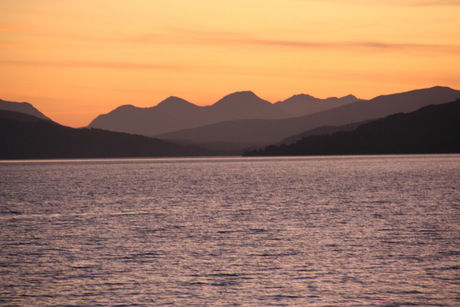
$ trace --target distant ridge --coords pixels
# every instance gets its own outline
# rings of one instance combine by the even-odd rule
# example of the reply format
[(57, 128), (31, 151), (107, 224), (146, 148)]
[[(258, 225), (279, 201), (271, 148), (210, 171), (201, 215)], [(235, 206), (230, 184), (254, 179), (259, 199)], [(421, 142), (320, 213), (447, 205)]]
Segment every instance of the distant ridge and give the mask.
[(215, 103), (209, 106), (198, 106), (178, 97), (170, 97), (153, 107), (145, 108), (140, 108), (129, 105), (119, 107), (109, 113), (100, 115), (90, 123), (89, 127), (151, 136), (218, 123), (224, 121), (250, 119), (277, 119), (303, 115), (343, 105), (355, 99), (331, 98), (323, 100), (315, 98), (315, 103), (297, 101), (296, 103), (274, 104), (262, 99), (250, 91), (241, 91), (227, 95)]
[(307, 115), (330, 109), (344, 105), (350, 103), (358, 101), (359, 99), (353, 95), (349, 95), (339, 98), (335, 97), (331, 97), (326, 99), (322, 99), (316, 98), (312, 96), (303, 94), (298, 94), (300, 95), (295, 95), (283, 101), (278, 102), (274, 104), (279, 107), (288, 113), (293, 117)]
[(186, 140), (203, 143), (210, 142), (222, 142), (254, 144), (275, 144), (288, 137), (324, 126), (340, 126), (384, 117), (393, 114), (403, 112), (410, 112), (431, 104), (440, 104), (455, 100), (460, 97), (460, 91), (445, 87), (437, 86), (430, 88), (416, 90), (395, 94), (380, 96), (368, 101), (362, 100), (324, 111), (304, 116), (293, 118), (269, 120), (265, 119), (228, 121), (186, 130), (157, 135), (160, 139), (173, 140)]
[(439, 153), (460, 153), (460, 100), (450, 103), (426, 106), (416, 111), (408, 113), (399, 113), (360, 125), (356, 130), (337, 132), (332, 134), (306, 137), (291, 145), (268, 146), (264, 149), (245, 152), (245, 156), (300, 155), (338, 155), (361, 154), (416, 154)]
[(0, 98), (0, 110), (7, 110), (22, 113), (28, 114), (36, 117), (48, 120), (51, 120), (32, 105), (30, 103), (24, 102), (16, 102), (1, 100)]

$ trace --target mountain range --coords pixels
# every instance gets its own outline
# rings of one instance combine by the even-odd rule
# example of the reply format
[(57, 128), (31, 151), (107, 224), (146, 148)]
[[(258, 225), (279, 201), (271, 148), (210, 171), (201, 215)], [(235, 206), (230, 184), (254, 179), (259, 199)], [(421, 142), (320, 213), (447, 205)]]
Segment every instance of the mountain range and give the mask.
[[(248, 91), (234, 93), (226, 96), (211, 106), (201, 107), (176, 97), (171, 97), (151, 108), (139, 108), (128, 105), (122, 106), (107, 114), (98, 116), (88, 128), (77, 129), (66, 127), (54, 122), (30, 104), (0, 100), (0, 159), (62, 158), (133, 157), (183, 156), (198, 155), (239, 155), (246, 151), (264, 147), (271, 144), (290, 144), (297, 143), (302, 139), (320, 135), (338, 135), (346, 137), (362, 126), (372, 123), (376, 120), (398, 113), (409, 113), (430, 105), (441, 105), (460, 98), (460, 91), (445, 87), (435, 87), (376, 97), (370, 100), (359, 100), (351, 95), (340, 98), (319, 99), (308, 95), (296, 95), (286, 100), (273, 104), (258, 97), (253, 93)], [(440, 132), (432, 124), (428, 130), (419, 129), (429, 136), (431, 130)], [(377, 126), (391, 131), (391, 124)], [(405, 129), (403, 125), (395, 124), (398, 128)], [(105, 129), (96, 128), (100, 123)], [(351, 144), (358, 144), (349, 138)], [(433, 112), (433, 120), (437, 120), (436, 116)], [(198, 127), (182, 129), (194, 125)], [(335, 142), (342, 142), (335, 137)]]
[(460, 152), (460, 99), (453, 102), (437, 105), (430, 105), (409, 113), (400, 113), (359, 125), (356, 129), (349, 131), (342, 131), (329, 134), (304, 137), (300, 140), (289, 145), (268, 146), (264, 149), (245, 152), (246, 156), (306, 155), (339, 155), (362, 154), (375, 154), (456, 153)]
[(288, 137), (325, 126), (336, 126), (347, 125), (369, 120), (381, 118), (393, 114), (403, 112), (411, 112), (428, 105), (445, 103), (455, 100), (460, 97), (460, 91), (445, 87), (435, 87), (376, 97), (370, 100), (361, 100), (316, 113), (292, 118), (274, 119), (257, 119), (237, 120), (221, 122), (196, 128), (155, 135), (161, 139), (179, 141), (187, 140), (196, 144), (214, 142), (238, 143), (251, 144), (257, 146), (277, 143)]
[(210, 106), (198, 106), (178, 97), (170, 97), (153, 107), (147, 108), (141, 108), (130, 105), (121, 106), (110, 112), (99, 116), (90, 123), (89, 127), (98, 128), (108, 130), (139, 134), (147, 136), (154, 136), (174, 131), (189, 129), (231, 120), (260, 119), (278, 119), (311, 114), (316, 112), (341, 106), (359, 100), (351, 95), (340, 98), (319, 99), (308, 95), (297, 95), (285, 100), (273, 104), (260, 98), (250, 90), (229, 94)]

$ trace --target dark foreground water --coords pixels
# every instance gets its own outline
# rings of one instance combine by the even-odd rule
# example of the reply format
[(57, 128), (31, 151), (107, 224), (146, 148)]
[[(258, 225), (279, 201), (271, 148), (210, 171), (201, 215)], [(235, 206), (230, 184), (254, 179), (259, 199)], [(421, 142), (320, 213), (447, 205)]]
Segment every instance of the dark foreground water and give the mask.
[(0, 164), (0, 304), (7, 306), (137, 306), (165, 305), (188, 306), (460, 306), (460, 155), (443, 156), (393, 156), (351, 157), (183, 159), (5, 162)]

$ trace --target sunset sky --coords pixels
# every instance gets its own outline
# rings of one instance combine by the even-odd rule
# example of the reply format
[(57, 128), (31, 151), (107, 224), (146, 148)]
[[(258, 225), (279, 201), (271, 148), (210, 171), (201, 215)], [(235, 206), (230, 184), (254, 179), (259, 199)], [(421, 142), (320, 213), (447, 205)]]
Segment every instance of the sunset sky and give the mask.
[(178, 96), (198, 105), (208, 105), (234, 91), (251, 90), (264, 99), (275, 102), (303, 92), (321, 98), (351, 94), (367, 99), (379, 95), (439, 85), (460, 89), (460, 0), (173, 0), (0, 0), (0, 99), (29, 102), (57, 122), (74, 127), (85, 126), (99, 114), (106, 113), (123, 104), (132, 104), (139, 107), (152, 107), (169, 96)]

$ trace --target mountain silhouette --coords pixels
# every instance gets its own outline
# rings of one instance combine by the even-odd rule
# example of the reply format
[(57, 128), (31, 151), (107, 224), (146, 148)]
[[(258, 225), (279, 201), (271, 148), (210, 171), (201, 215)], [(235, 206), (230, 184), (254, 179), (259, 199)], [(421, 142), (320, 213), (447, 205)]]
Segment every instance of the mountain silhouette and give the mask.
[(172, 96), (170, 96), (170, 97), (161, 102), (157, 105), (157, 108), (162, 109), (170, 109), (174, 110), (180, 108), (193, 108), (197, 107), (197, 106), (185, 100), (178, 97)]
[(174, 130), (180, 127), (183, 129), (200, 125), (204, 122), (210, 123), (202, 118), (201, 107), (195, 105), (185, 100), (175, 97), (169, 97), (154, 107), (146, 108), (141, 108), (130, 105), (121, 106), (107, 114), (101, 115), (91, 122), (89, 127), (134, 134), (140, 134), (150, 136), (154, 135), (158, 131), (164, 132)]
[(408, 113), (399, 113), (361, 125), (355, 130), (346, 132), (342, 131), (327, 135), (313, 136), (306, 137), (295, 143), (290, 145), (269, 146), (264, 149), (246, 152), (245, 156), (286, 155), (337, 155), (360, 154), (405, 154), (450, 153), (460, 153), (460, 100), (450, 103), (426, 106), (416, 111)]
[(226, 96), (217, 102), (210, 108), (214, 116), (218, 116), (219, 121), (235, 119), (276, 118), (284, 117), (288, 115), (280, 109), (269, 102), (260, 98), (251, 91), (244, 91), (238, 92)]
[(244, 143), (257, 145), (278, 143), (285, 138), (313, 129), (324, 126), (337, 126), (351, 124), (368, 120), (380, 118), (393, 114), (403, 112), (411, 112), (428, 105), (446, 103), (460, 97), (460, 91), (445, 87), (435, 87), (388, 95), (379, 96), (368, 101), (363, 100), (348, 104), (332, 109), (304, 116), (293, 118), (270, 120), (264, 119), (228, 121), (186, 130), (157, 135), (158, 138), (168, 140), (186, 140), (203, 143), (210, 142), (217, 142)]
[(262, 99), (250, 91), (242, 91), (227, 95), (212, 105), (201, 107), (177, 97), (171, 97), (161, 102), (156, 106), (148, 108), (139, 108), (131, 105), (121, 106), (106, 114), (99, 116), (90, 123), (89, 127), (121, 132), (140, 134), (148, 136), (153, 136), (169, 132), (189, 129), (231, 120), (254, 119), (275, 119), (286, 118), (308, 114), (324, 109), (345, 104), (344, 98), (335, 98), (338, 102), (333, 102), (334, 98), (323, 100), (315, 98), (314, 104), (303, 101), (297, 97), (294, 102), (288, 101), (284, 104), (274, 104)]
[(294, 117), (311, 114), (326, 110), (331, 109), (350, 103), (358, 101), (359, 99), (353, 95), (348, 95), (340, 98), (332, 97), (326, 99), (322, 99), (316, 98), (312, 96), (304, 94), (298, 94), (300, 95), (295, 95), (283, 101), (274, 104), (292, 116)]
[(1, 100), (0, 98), (0, 110), (7, 110), (22, 113), (28, 114), (42, 119), (51, 120), (32, 105), (30, 103), (24, 102), (16, 102)]
[[(251, 92), (239, 92), (228, 95), (209, 107), (200, 107), (178, 97), (170, 97), (152, 108), (138, 108), (131, 105), (122, 106), (110, 113), (112, 118), (119, 113), (119, 119), (126, 124), (139, 124), (143, 118), (147, 127), (153, 116), (163, 123), (172, 122), (171, 128), (176, 125), (175, 120), (188, 119), (198, 124), (209, 116), (216, 116), (212, 119), (217, 122), (195, 128), (163, 134), (160, 138), (176, 140), (179, 144), (143, 136), (109, 131), (93, 128), (74, 129), (53, 122), (30, 104), (0, 101), (0, 106), (21, 111), (0, 110), (0, 159), (88, 158), (121, 157), (156, 157), (237, 154), (244, 148), (260, 147), (281, 141), (285, 144), (295, 142), (293, 146), (271, 146), (264, 151), (253, 151), (247, 154), (307, 154), (406, 153), (455, 152), (455, 146), (449, 145), (458, 135), (458, 102), (449, 104), (450, 109), (438, 109), (433, 106), (414, 111), (429, 104), (441, 106), (460, 97), (460, 91), (445, 87), (437, 87), (381, 96), (367, 101), (345, 102), (339, 107), (301, 117), (277, 119), (253, 119), (256, 113), (265, 110), (264, 116), (268, 117), (280, 111), (269, 102), (261, 99)], [(299, 144), (313, 138), (316, 142), (314, 147), (309, 143), (307, 151)], [(306, 95), (297, 95), (296, 99), (309, 100), (312, 104), (317, 98)], [(248, 119), (241, 120), (224, 120), (228, 118), (240, 117), (242, 112)], [(385, 133), (407, 135), (398, 139), (392, 138)], [(427, 146), (419, 145), (425, 135)], [(203, 145), (214, 149), (210, 151), (199, 147)], [(380, 143), (370, 140), (379, 137)], [(335, 100), (355, 98), (347, 96)], [(382, 122), (374, 119), (385, 118)], [(172, 118), (162, 117), (171, 114)], [(370, 144), (366, 148), (362, 143)]]
[(67, 158), (102, 158), (125, 157), (156, 157), (189, 156), (217, 155), (221, 153), (190, 146), (183, 146), (160, 140), (138, 135), (133, 135), (96, 129), (90, 129), (86, 128), (76, 129), (60, 125), (52, 121), (26, 114), (12, 111), (0, 110), (0, 159), (44, 159)]

